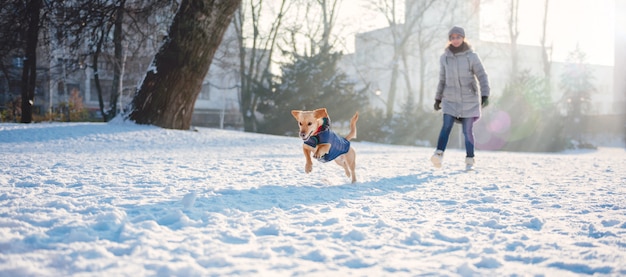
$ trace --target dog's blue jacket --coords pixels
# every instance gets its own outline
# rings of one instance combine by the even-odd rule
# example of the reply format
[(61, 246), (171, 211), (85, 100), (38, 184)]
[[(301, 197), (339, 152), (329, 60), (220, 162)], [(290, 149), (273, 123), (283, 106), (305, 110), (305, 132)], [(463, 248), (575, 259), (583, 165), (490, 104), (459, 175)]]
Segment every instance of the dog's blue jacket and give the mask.
[(339, 156), (348, 152), (350, 148), (350, 142), (346, 139), (338, 135), (330, 130), (330, 122), (328, 118), (323, 118), (323, 123), (320, 127), (315, 135), (310, 137), (304, 143), (314, 148), (319, 144), (330, 143), (331, 147), (328, 154), (318, 158), (318, 161), (323, 162), (327, 162), (331, 161), (335, 159)]

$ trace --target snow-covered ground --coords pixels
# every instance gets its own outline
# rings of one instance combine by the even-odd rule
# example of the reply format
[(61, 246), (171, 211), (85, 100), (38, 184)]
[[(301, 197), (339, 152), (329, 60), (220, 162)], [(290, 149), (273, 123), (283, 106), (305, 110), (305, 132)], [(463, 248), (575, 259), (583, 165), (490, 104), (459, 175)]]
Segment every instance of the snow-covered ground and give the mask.
[(314, 172), (305, 175), (300, 139), (204, 128), (197, 132), (171, 130), (125, 123), (46, 123), (42, 124), (0, 124), (0, 276), (212, 276), (233, 275), (256, 276), (404, 276), (427, 275), (466, 276), (521, 276), (626, 275), (626, 151), (622, 148), (602, 148), (598, 150), (548, 154), (477, 151), (475, 171), (464, 171), (464, 150), (447, 150), (444, 167), (435, 171), (428, 162), (433, 149), (353, 142), (357, 155), (357, 183), (353, 185), (336, 164), (314, 162)]

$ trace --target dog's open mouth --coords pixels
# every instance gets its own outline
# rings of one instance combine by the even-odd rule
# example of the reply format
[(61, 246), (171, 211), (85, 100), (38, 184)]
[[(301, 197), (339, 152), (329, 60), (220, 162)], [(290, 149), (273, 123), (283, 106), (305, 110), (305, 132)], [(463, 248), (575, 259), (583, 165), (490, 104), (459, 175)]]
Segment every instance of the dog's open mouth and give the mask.
[(314, 132), (312, 131), (308, 132), (310, 133), (300, 133), (300, 136), (302, 140), (308, 140), (312, 134)]

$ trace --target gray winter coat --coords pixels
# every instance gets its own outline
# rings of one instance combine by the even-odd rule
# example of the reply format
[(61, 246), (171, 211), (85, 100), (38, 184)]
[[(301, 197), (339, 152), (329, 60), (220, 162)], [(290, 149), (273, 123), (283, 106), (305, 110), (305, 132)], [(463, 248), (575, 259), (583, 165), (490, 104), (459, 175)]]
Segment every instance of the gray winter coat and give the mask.
[[(481, 114), (481, 96), (490, 96), (490, 90), (488, 76), (478, 55), (470, 49), (454, 54), (447, 47), (444, 53), (440, 58), (440, 67), (439, 82), (436, 94), (435, 100), (441, 100), (443, 113), (462, 118), (478, 118)], [(480, 92), (478, 91), (477, 78), (480, 84)]]

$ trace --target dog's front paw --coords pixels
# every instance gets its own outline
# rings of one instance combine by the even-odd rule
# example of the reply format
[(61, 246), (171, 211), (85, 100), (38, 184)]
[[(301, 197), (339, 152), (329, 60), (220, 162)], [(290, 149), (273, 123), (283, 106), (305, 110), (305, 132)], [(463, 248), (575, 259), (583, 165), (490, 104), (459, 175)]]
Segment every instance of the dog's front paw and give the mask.
[(319, 144), (315, 150), (313, 154), (313, 157), (319, 160), (320, 159), (324, 156), (330, 152), (331, 144), (327, 143), (323, 143), (325, 144)]
[(314, 158), (319, 160), (324, 158), (323, 157), (327, 154), (328, 154), (328, 151), (316, 151), (313, 155)]
[(312, 170), (312, 163), (307, 163), (305, 166), (305, 171), (306, 173), (310, 173)]

